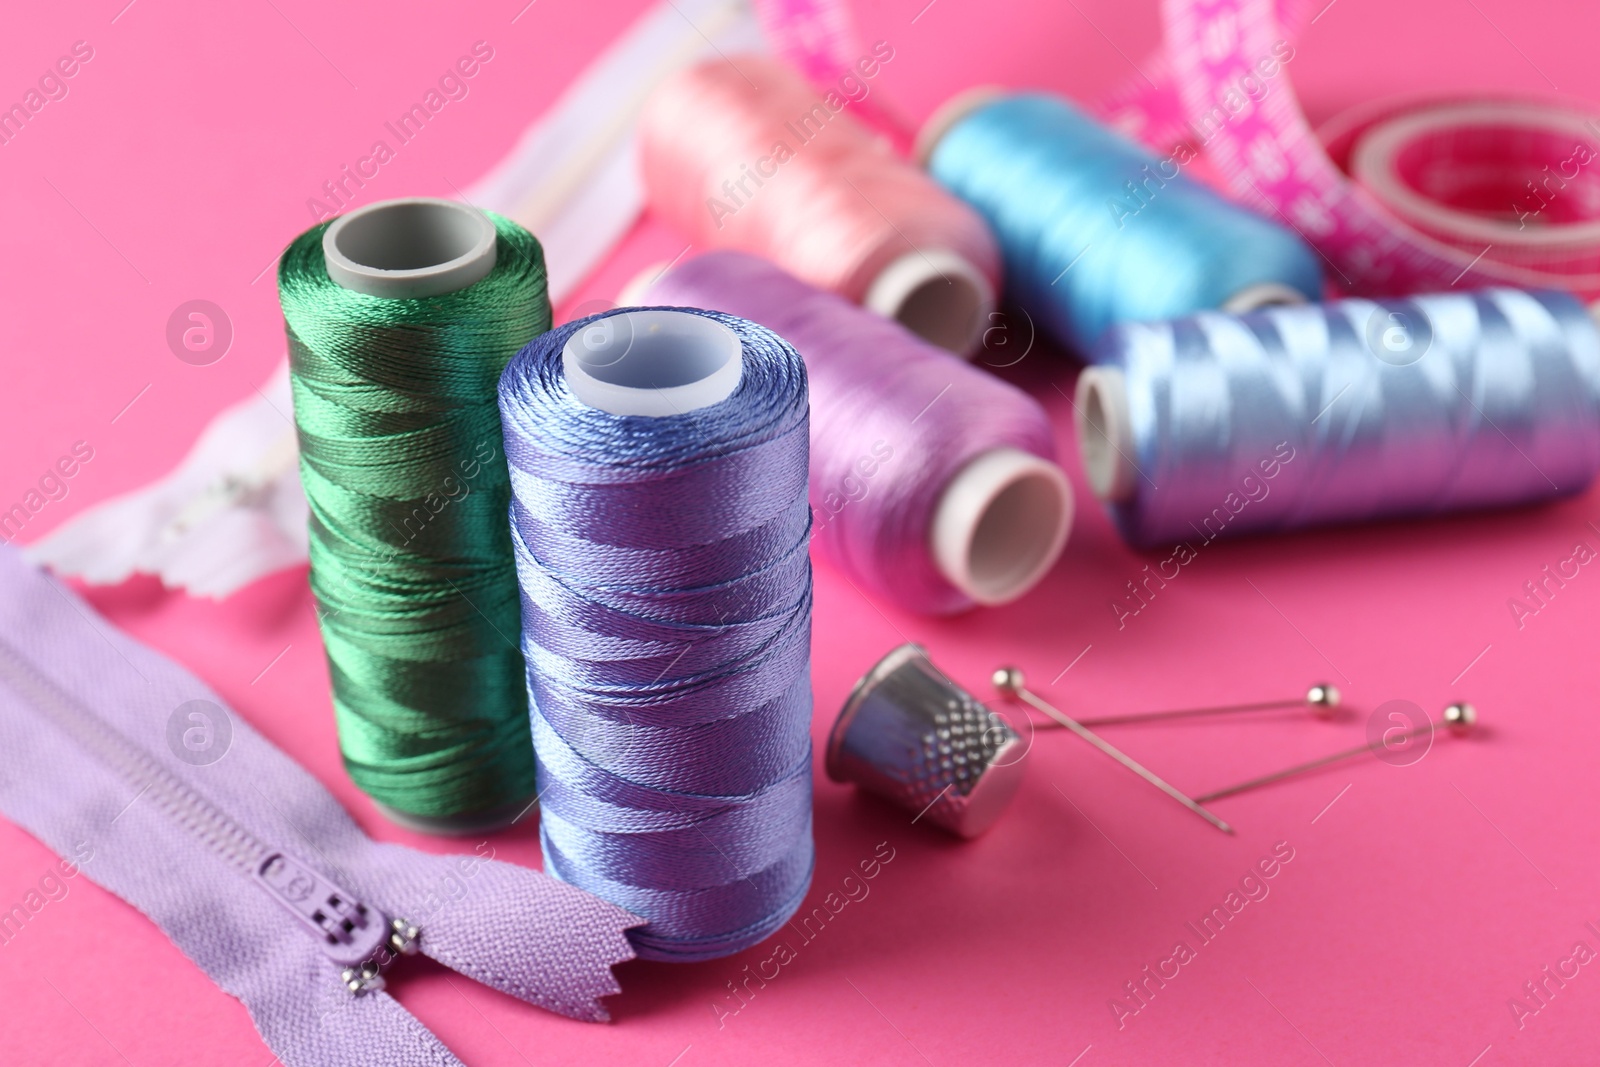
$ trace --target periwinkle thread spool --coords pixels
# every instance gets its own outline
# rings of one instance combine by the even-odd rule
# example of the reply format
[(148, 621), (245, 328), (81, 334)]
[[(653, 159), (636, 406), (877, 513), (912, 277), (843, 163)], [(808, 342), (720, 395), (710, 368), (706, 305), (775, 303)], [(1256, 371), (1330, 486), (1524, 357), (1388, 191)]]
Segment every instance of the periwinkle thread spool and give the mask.
[(1077, 386), (1080, 449), (1093, 491), (1106, 502), (1123, 538), (1138, 546), (1208, 542), (1217, 536), (1526, 503), (1580, 491), (1600, 472), (1600, 332), (1586, 307), (1565, 292), (1490, 289), (1383, 301), (1352, 299), (1321, 305), (1270, 308), (1240, 316), (1209, 312), (1174, 322), (1121, 326), (1106, 334)]
[(721, 251), (687, 260), (644, 291), (645, 302), (711, 308), (761, 323), (792, 343), (806, 361), (811, 400), (810, 485), (814, 544), (859, 586), (911, 610), (938, 614), (1011, 601), (1033, 587), (1055, 561), (1069, 533), (1073, 505), (1070, 483), (1057, 465), (1052, 430), (1043, 408), (1027, 394), (915, 338), (900, 326), (809, 286), (768, 262), (740, 252)]
[(641, 117), (639, 140), (641, 168), (651, 209), (699, 245), (748, 251), (769, 257), (803, 280), (897, 320), (926, 340), (962, 355), (975, 351), (987, 325), (999, 279), (999, 252), (978, 215), (875, 139), (839, 99), (837, 110), (782, 62), (759, 56), (742, 56), (694, 67), (658, 86)]
[(1323, 290), (1319, 259), (1293, 232), (1230, 202), (1182, 174), (1183, 156), (1159, 159), (1055, 97), (1041, 94), (1002, 95), (992, 89), (955, 98), (924, 127), (919, 150), (934, 178), (978, 211), (992, 228), (1004, 256), (1007, 301), (1023, 308), (1055, 339), (1082, 354), (1114, 323), (1162, 320), (1216, 307), (1235, 311), (1317, 298)]
[(514, 358), (501, 381), (501, 404), (514, 493), (511, 516), (523, 597), (523, 639), (542, 798), (541, 832), (546, 871), (650, 920), (631, 934), (642, 957), (685, 961), (723, 956), (757, 943), (788, 920), (809, 886), (812, 870), (809, 646), (811, 585), (808, 545), (806, 372), (798, 354), (774, 333), (729, 315), (672, 309), (634, 309), (585, 319), (538, 338)]
[(534, 773), (521, 655), (513, 641), (518, 622), (513, 556), (504, 516), (510, 493), (496, 402), (496, 384), (507, 360), (550, 323), (541, 246), (516, 223), (444, 200), (404, 200), (376, 203), (300, 235), (284, 254), (279, 271), (280, 297), (287, 327), (302, 477), (310, 507), (311, 581), (328, 658), (343, 755), (351, 777), (398, 822), (427, 831), (468, 833), (505, 825), (531, 807)]

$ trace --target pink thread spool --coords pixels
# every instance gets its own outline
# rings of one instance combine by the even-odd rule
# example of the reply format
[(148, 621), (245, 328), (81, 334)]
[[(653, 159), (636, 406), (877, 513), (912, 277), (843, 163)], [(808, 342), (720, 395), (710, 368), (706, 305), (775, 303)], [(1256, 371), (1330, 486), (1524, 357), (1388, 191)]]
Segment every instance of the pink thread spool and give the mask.
[(741, 252), (717, 251), (689, 259), (663, 277), (658, 266), (641, 275), (621, 297), (624, 304), (687, 306), (724, 311), (768, 326), (795, 346), (806, 362), (811, 402), (811, 465), (809, 487), (815, 546), (859, 586), (916, 612), (944, 613), (1014, 601), (1038, 583), (1064, 547), (1073, 514), (1072, 486), (1058, 465), (1050, 424), (1042, 407), (1024, 392), (917, 339), (903, 328), (793, 277), (771, 263)]
[(772, 259), (800, 279), (894, 319), (925, 340), (964, 356), (976, 351), (994, 308), (1001, 263), (994, 239), (979, 216), (906, 161), (898, 158), (849, 113), (847, 103), (833, 92), (821, 96), (782, 62), (755, 55), (692, 67), (659, 86), (640, 117), (639, 138), (641, 168), (651, 209), (699, 245), (750, 251)]

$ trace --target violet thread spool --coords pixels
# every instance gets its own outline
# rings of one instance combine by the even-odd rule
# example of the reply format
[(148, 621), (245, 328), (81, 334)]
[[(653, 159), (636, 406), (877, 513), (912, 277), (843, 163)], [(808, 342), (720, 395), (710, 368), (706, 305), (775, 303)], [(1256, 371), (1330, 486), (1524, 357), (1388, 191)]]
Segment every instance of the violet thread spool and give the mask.
[(1067, 540), (1073, 513), (1072, 487), (1056, 462), (1054, 440), (1045, 410), (1026, 393), (913, 337), (899, 326), (805, 284), (774, 265), (744, 253), (719, 250), (690, 259), (651, 283), (659, 268), (642, 273), (623, 299), (721, 310), (768, 326), (795, 346), (807, 364), (812, 409), (810, 498), (814, 516), (813, 537), (821, 552), (866, 590), (914, 611), (937, 614), (1006, 603), (1025, 594), (1048, 572)]
[(814, 863), (811, 823), (810, 558), (806, 550), (807, 412), (804, 364), (791, 346), (760, 325), (717, 312), (651, 308), (615, 311), (567, 324), (531, 342), (508, 366), (499, 386), (514, 496), (509, 519), (520, 581), (530, 714), (541, 787), (541, 836), (547, 872), (650, 920), (630, 934), (641, 958), (686, 961), (723, 957), (759, 942), (785, 923), (807, 891)]

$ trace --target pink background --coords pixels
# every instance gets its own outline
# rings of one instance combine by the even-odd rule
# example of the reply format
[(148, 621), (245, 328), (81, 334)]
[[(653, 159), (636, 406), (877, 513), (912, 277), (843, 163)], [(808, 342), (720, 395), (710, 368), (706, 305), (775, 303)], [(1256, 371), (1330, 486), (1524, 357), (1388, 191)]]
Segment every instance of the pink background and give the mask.
[[(1597, 494), (1533, 510), (1212, 545), (1120, 632), (1108, 604), (1148, 561), (1120, 544), (1084, 489), (1070, 443), (1071, 362), (1040, 349), (1012, 373), (1050, 407), (1084, 506), (1065, 556), (1043, 585), (1014, 606), (936, 622), (865, 602), (827, 567), (818, 567), (814, 670), (819, 743), (855, 677), (892, 645), (911, 638), (981, 697), (996, 663), (1017, 661), (1066, 709), (1131, 710), (1279, 696), (1326, 677), (1345, 690), (1350, 710), (1332, 725), (1288, 713), (1234, 724), (1117, 731), (1115, 741), (1192, 792), (1363, 740), (1367, 713), (1393, 697), (1436, 711), (1455, 697), (1475, 701), (1487, 726), (1475, 741), (1441, 740), (1420, 763), (1399, 769), (1369, 759), (1214, 805), (1241, 833), (1228, 839), (1064, 735), (1040, 736), (1014, 808), (986, 838), (962, 845), (818, 776), (816, 901), (886, 840), (896, 855), (870, 889), (720, 1029), (713, 1006), (772, 945), (702, 965), (626, 964), (610, 1027), (567, 1022), (419, 961), (396, 974), (397, 996), (467, 1063), (781, 1064), (807, 1062), (1140, 1064), (1592, 1063), (1600, 1014), (1600, 966), (1587, 966), (1520, 1031), (1506, 1001), (1581, 940), (1600, 950), (1600, 849), (1596, 849), (1600, 571), (1588, 566), (1519, 631), (1506, 600), (1581, 541), (1600, 548)], [(24, 532), (29, 541), (77, 510), (166, 473), (217, 409), (249, 394), (283, 355), (271, 262), (310, 218), (304, 203), (476, 39), (496, 50), (471, 87), (369, 184), (365, 196), (448, 195), (484, 174), (573, 75), (644, 7), (643, 0), (538, 0), (513, 21), (524, 3), (335, 5), (303, 0), (216, 5), (102, 1), (11, 6), (0, 43), (0, 99), (17, 97), (80, 38), (96, 55), (0, 155), (0, 312), (6, 387), (0, 403), (0, 505), (10, 506), (78, 439), (96, 456)], [(270, 1063), (246, 1016), (140, 915), (80, 878), (0, 952), (0, 1061), (9, 1065)], [(1335, 0), (1301, 41), (1289, 73), (1315, 119), (1380, 94), (1451, 87), (1551, 91), (1600, 100), (1593, 14), (1575, 2)], [(303, 571), (267, 579), (221, 605), (167, 593), (149, 579), (91, 593), (111, 620), (190, 666), (339, 795), (374, 836), (449, 850), (386, 825), (338, 764), (323, 661)], [(1158, 42), (1156, 5), (1093, 0), (1064, 4), (939, 0), (912, 25), (925, 0), (859, 0), (863, 34), (896, 47), (873, 92), (918, 121), (954, 91), (981, 82), (1046, 86), (1088, 99), (1124, 79)], [(1173, 945), (1277, 841), (1295, 851), (1270, 888), (1120, 1030), (1107, 1002)], [(228, 357), (207, 368), (179, 363), (163, 340), (168, 313), (194, 297), (222, 304), (237, 330)], [(573, 303), (610, 297), (644, 263), (678, 254), (682, 240), (647, 221)], [(39, 881), (53, 857), (26, 833), (0, 822), (0, 905), (11, 906)], [(536, 839), (526, 832), (495, 840), (501, 856), (537, 865)]]

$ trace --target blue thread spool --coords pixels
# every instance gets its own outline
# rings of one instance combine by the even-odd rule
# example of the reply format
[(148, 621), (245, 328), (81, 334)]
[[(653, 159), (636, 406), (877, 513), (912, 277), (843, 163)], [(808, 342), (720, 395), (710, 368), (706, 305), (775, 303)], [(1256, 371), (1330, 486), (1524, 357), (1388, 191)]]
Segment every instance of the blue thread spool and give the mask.
[(1084, 354), (1105, 329), (1117, 323), (1163, 320), (1215, 308), (1241, 312), (1268, 305), (1317, 299), (1323, 290), (1319, 259), (1294, 233), (1225, 199), (1180, 172), (1189, 152), (1160, 159), (1083, 114), (1064, 100), (1042, 94), (1004, 95), (995, 90), (977, 90), (954, 99), (930, 120), (919, 139), (919, 152), (933, 177), (974, 208), (990, 223), (1003, 252), (1008, 301), (1036, 320), (1054, 339)]
[(1580, 492), (1600, 473), (1600, 332), (1585, 305), (1564, 292), (1492, 289), (1379, 301), (1352, 299), (1325, 304), (1270, 308), (1240, 316), (1211, 312), (1170, 322), (1118, 326), (1105, 335), (1079, 379), (1076, 398), (1080, 450), (1093, 492), (1105, 502), (1122, 536), (1132, 545), (1201, 544), (1223, 535), (1284, 531), (1307, 526), (1522, 504)]
[(726, 956), (759, 942), (787, 921), (807, 891), (812, 872), (809, 642), (812, 580), (807, 551), (808, 406), (804, 366), (793, 348), (765, 328), (729, 315), (683, 309), (631, 309), (580, 320), (538, 337), (510, 362), (499, 386), (513, 494), (511, 524), (523, 601), (523, 640), (542, 805), (541, 834), (546, 871), (650, 920), (629, 935), (643, 958), (686, 961)]

